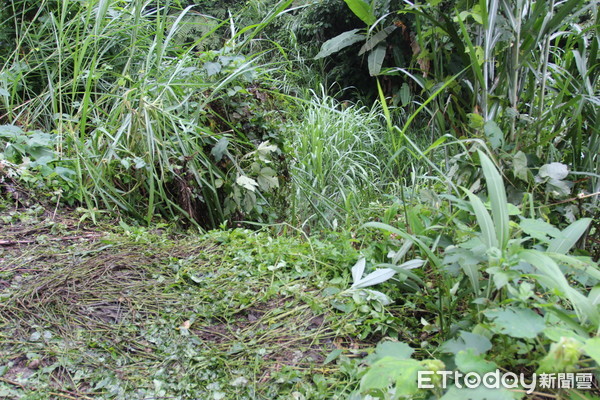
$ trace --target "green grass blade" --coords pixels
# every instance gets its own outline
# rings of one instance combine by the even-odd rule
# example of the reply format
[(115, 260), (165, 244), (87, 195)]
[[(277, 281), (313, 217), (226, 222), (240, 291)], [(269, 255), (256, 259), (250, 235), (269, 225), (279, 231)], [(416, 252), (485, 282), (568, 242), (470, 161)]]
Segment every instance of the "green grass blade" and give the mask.
[(476, 216), (482, 235), (482, 239), (487, 248), (495, 247), (498, 248), (499, 243), (496, 235), (496, 231), (491, 217), (482, 201), (476, 195), (466, 188), (462, 188), (468, 196)]
[(478, 151), (484, 175), (486, 180), (489, 200), (491, 204), (492, 216), (495, 227), (497, 240), (501, 250), (505, 249), (509, 239), (509, 218), (507, 206), (507, 199), (503, 181), (501, 176), (494, 164), (486, 154), (479, 150)]

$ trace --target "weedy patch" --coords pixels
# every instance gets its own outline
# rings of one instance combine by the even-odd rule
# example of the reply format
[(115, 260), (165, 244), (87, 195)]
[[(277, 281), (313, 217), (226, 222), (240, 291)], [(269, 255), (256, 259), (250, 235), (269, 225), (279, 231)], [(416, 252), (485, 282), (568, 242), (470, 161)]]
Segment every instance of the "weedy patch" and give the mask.
[(354, 376), (342, 373), (339, 367), (323, 363), (332, 350), (342, 350), (349, 326), (356, 324), (351, 313), (341, 317), (321, 289), (331, 281), (339, 281), (340, 270), (356, 255), (340, 241), (337, 245), (285, 237), (271, 237), (267, 234), (245, 230), (217, 231), (201, 236), (178, 237), (122, 224), (110, 233), (77, 229), (78, 218), (63, 219), (59, 230), (41, 214), (31, 225), (24, 225), (18, 216), (12, 215), (2, 238), (0, 280), (0, 397), (10, 399), (48, 399), (52, 398), (103, 399), (191, 398), (214, 399), (332, 398), (332, 385), (339, 397), (349, 393)]

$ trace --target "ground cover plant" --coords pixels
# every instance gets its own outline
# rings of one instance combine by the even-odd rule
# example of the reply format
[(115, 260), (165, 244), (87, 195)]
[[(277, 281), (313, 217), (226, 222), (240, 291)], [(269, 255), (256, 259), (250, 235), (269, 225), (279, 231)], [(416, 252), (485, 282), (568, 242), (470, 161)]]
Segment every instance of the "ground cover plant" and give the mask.
[[(600, 203), (598, 46), (598, 3), (581, 0), (550, 1), (438, 0), (411, 2), (366, 0), (212, 2), (121, 0), (17, 0), (0, 6), (0, 140), (0, 398), (15, 399), (526, 399), (598, 399), (600, 351)], [(493, 388), (469, 388), (459, 375), (522, 374), (522, 379)], [(419, 385), (421, 373), (429, 373), (429, 385)]]

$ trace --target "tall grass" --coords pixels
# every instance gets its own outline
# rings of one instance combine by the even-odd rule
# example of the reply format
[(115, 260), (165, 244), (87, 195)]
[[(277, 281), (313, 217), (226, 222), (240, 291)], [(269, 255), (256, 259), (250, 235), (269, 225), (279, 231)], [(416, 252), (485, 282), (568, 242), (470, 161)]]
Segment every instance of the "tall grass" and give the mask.
[[(259, 24), (241, 29), (230, 27), (231, 37), (221, 39), (226, 42), (223, 48), (196, 54), (195, 46), (216, 35), (217, 28), (234, 22), (211, 23), (193, 43), (181, 43), (179, 31), (189, 31), (189, 16), (193, 11), (191, 6), (175, 12), (170, 1), (157, 9), (153, 1), (135, 0), (126, 3), (108, 0), (50, 2), (42, 0), (33, 14), (15, 13), (12, 22), (18, 27), (15, 50), (0, 70), (0, 87), (7, 91), (1, 111), (3, 122), (26, 124), (58, 135), (57, 151), (76, 173), (79, 200), (89, 207), (117, 208), (150, 221), (157, 212), (169, 218), (186, 218), (206, 226), (216, 226), (227, 217), (221, 203), (226, 194), (218, 189), (227, 178), (227, 170), (220, 167), (210, 151), (221, 138), (228, 137), (231, 144), (228, 155), (234, 157), (252, 150), (254, 145), (240, 132), (221, 132), (211, 121), (218, 117), (211, 116), (211, 102), (227, 96), (227, 88), (236, 83), (246, 84), (270, 68), (258, 62), (261, 54), (245, 54), (241, 51), (267, 23), (285, 10), (291, 1), (278, 2)], [(223, 60), (219, 73), (211, 74), (206, 67), (208, 62), (220, 62), (220, 56), (227, 57), (227, 66)]]
[(370, 109), (346, 103), (340, 103), (324, 94), (319, 95), (313, 94), (312, 100), (304, 104), (300, 113), (302, 120), (293, 122), (289, 130), (290, 153), (294, 156), (291, 166), (291, 214), (298, 222), (312, 226), (335, 228), (360, 219), (369, 203), (381, 195), (386, 157), (386, 151), (383, 144), (384, 130), (381, 124), (380, 108), (375, 106)]
[[(456, 137), (481, 135), (496, 150), (510, 152), (523, 151), (549, 161), (561, 161), (547, 157), (555, 147), (572, 169), (598, 173), (598, 111), (599, 98), (598, 87), (598, 3), (578, 0), (540, 2), (529, 0), (510, 2), (492, 0), (475, 2), (475, 7), (464, 9), (453, 2), (446, 2), (446, 9), (451, 9), (451, 17), (438, 8), (427, 6), (407, 6), (403, 11), (413, 14), (416, 23), (415, 42), (422, 50), (413, 55), (420, 57), (426, 55), (424, 59), (414, 59), (415, 69), (399, 67), (392, 72), (403, 74), (421, 87), (427, 99), (440, 85), (430, 82), (442, 82), (462, 68), (468, 68), (468, 72), (455, 85), (451, 86), (427, 108), (439, 137), (451, 131)], [(419, 62), (427, 64), (429, 69), (425, 72)], [(596, 177), (587, 189), (592, 190)]]

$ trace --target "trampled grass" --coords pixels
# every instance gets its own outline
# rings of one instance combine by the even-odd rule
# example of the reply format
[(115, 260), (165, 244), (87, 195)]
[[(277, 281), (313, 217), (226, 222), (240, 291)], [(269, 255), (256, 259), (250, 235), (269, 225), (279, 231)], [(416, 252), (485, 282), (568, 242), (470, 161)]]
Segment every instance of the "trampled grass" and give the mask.
[(361, 347), (347, 334), (352, 314), (343, 315), (333, 309), (332, 302), (322, 290), (355, 255), (346, 248), (284, 237), (272, 238), (266, 234), (244, 230), (216, 231), (203, 236), (179, 237), (160, 230), (154, 231), (130, 227), (116, 229), (121, 233), (90, 235), (89, 231), (77, 230), (77, 218), (61, 217), (52, 224), (40, 215), (31, 226), (22, 225), (17, 214), (4, 214), (4, 240), (2, 250), (0, 325), (0, 397), (10, 399), (90, 398), (99, 399), (146, 399), (150, 398), (195, 399), (261, 399), (288, 398), (300, 395), (313, 399), (343, 398), (343, 393), (351, 388), (351, 377), (344, 376), (336, 365), (322, 363), (331, 351), (338, 350), (351, 354)]

